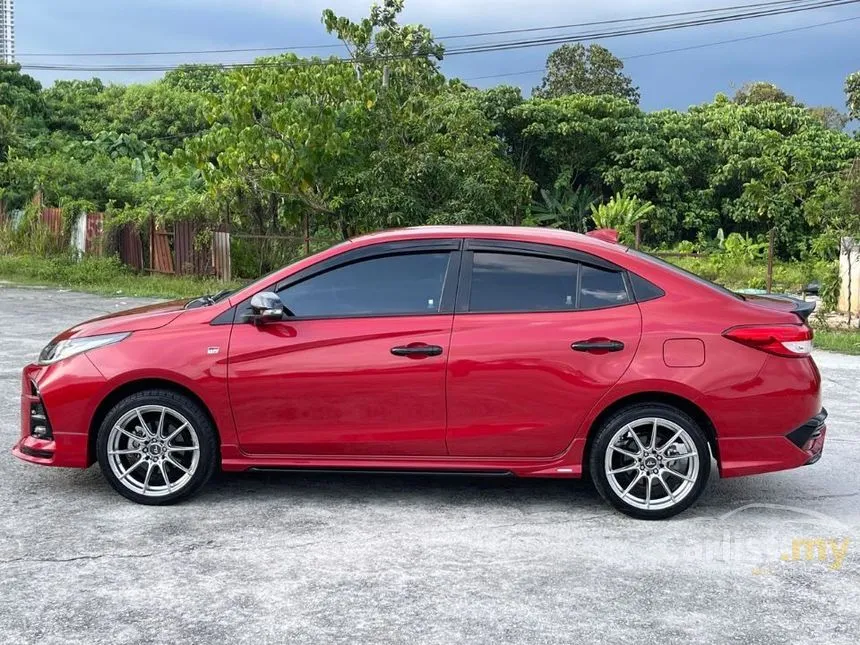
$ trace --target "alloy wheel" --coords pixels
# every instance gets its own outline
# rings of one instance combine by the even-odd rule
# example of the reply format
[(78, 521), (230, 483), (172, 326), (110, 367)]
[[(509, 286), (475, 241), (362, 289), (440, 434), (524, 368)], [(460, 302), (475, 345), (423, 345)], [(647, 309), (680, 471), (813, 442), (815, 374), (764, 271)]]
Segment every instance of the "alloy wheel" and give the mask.
[(690, 494), (697, 482), (700, 465), (700, 458), (691, 434), (681, 426), (667, 419), (658, 417), (644, 417), (626, 424), (613, 435), (605, 452), (604, 469), (610, 487), (624, 503), (641, 510), (660, 510), (670, 508), (678, 504)]
[(121, 484), (131, 491), (146, 497), (159, 497), (178, 492), (188, 485), (197, 469), (200, 461), (200, 446), (197, 432), (185, 416), (173, 409), (160, 405), (143, 405), (134, 408), (123, 414), (110, 430), (107, 443), (107, 458), (111, 470)]

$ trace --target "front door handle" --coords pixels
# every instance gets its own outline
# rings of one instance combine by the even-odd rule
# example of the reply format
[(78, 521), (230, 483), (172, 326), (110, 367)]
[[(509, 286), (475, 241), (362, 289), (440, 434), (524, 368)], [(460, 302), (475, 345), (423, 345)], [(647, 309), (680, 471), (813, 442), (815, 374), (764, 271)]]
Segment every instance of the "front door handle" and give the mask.
[(433, 345), (412, 345), (408, 346), (400, 346), (391, 348), (391, 355), (418, 358), (429, 356), (438, 356), (443, 353), (443, 349), (441, 346)]
[(599, 353), (616, 352), (624, 350), (624, 343), (616, 340), (585, 340), (575, 342), (570, 345), (572, 350), (582, 352)]

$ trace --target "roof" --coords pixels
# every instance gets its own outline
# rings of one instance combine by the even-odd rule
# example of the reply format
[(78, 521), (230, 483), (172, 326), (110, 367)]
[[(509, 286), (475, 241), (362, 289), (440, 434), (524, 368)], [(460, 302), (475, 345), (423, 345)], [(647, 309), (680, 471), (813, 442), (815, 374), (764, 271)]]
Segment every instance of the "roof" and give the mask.
[(408, 239), (424, 239), (457, 237), (473, 238), (505, 239), (539, 243), (543, 243), (597, 251), (618, 251), (624, 248), (583, 234), (558, 229), (531, 227), (460, 225), (452, 226), (425, 226), (388, 230), (369, 234), (352, 239), (357, 244), (377, 243), (383, 241), (392, 241)]

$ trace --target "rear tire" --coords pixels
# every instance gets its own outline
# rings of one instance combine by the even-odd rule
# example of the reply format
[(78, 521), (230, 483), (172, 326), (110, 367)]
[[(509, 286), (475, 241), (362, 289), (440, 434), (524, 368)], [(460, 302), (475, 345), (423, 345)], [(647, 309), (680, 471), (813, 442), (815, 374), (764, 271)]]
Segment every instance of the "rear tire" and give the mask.
[(589, 458), (589, 469), (596, 488), (602, 497), (616, 509), (632, 517), (651, 520), (671, 517), (687, 509), (699, 498), (710, 475), (711, 458), (706, 435), (699, 425), (686, 413), (668, 404), (635, 404), (612, 415), (596, 431)]
[(100, 425), (96, 441), (97, 457), (102, 473), (114, 489), (125, 497), (140, 504), (153, 505), (171, 504), (196, 493), (210, 478), (215, 470), (217, 458), (217, 434), (208, 416), (196, 402), (185, 396), (169, 390), (146, 390), (131, 395), (122, 400), (109, 411)]

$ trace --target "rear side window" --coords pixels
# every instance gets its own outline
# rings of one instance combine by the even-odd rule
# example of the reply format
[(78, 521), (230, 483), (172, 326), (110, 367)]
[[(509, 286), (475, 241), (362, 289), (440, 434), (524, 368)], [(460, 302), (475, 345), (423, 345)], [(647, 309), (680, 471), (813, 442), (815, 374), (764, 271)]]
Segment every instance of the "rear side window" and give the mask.
[(473, 257), (469, 312), (512, 312), (573, 310), (576, 306), (577, 263), (559, 259), (504, 253), (476, 252)]
[(590, 266), (582, 265), (579, 308), (584, 309), (591, 309), (616, 306), (629, 302), (629, 297), (622, 273)]
[(438, 313), (450, 256), (449, 252), (429, 252), (377, 257), (338, 267), (282, 289), (278, 294), (286, 307), (297, 317), (332, 317), (411, 314), (431, 314)]

